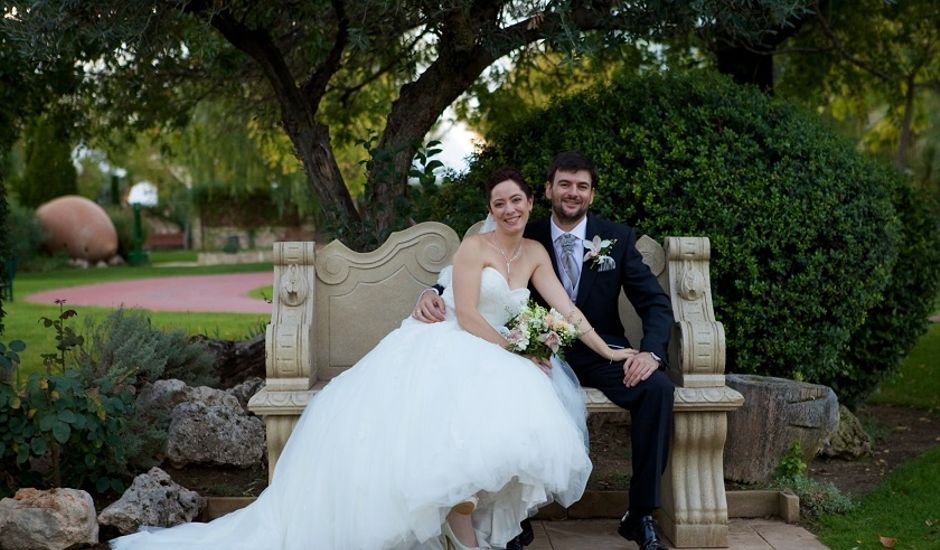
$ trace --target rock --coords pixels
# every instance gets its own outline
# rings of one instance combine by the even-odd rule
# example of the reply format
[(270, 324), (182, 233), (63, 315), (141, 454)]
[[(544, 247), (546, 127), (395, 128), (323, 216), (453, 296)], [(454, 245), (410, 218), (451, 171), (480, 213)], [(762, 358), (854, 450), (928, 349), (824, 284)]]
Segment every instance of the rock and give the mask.
[(248, 412), (247, 406), (249, 399), (265, 386), (265, 380), (258, 377), (252, 377), (232, 388), (230, 388), (225, 392), (236, 398), (246, 412)]
[(167, 441), (167, 457), (174, 466), (181, 467), (187, 464), (196, 463), (248, 467), (260, 463), (265, 449), (265, 428), (261, 419), (247, 414), (234, 396), (223, 394), (230, 401), (223, 404), (208, 404), (196, 401), (185, 401), (172, 409)]
[(61, 550), (77, 544), (96, 544), (98, 540), (98, 524), (95, 517), (95, 511), (93, 499), (87, 492), (75, 489), (61, 488), (44, 491), (28, 488), (18, 490), (14, 497), (0, 500), (0, 550)]
[(126, 264), (125, 260), (118, 254), (113, 255), (107, 262), (109, 266), (121, 266)]
[(99, 260), (95, 265), (96, 268), (105, 268), (109, 267), (108, 263), (107, 262), (103, 260)]
[(83, 197), (75, 195), (69, 195), (54, 199), (40, 206), (36, 211), (36, 215), (48, 235), (46, 244), (52, 251), (66, 249), (71, 257), (93, 262), (110, 259), (118, 250), (118, 237), (115, 227), (104, 209), (95, 203)]
[(212, 388), (205, 386), (191, 387), (187, 389), (186, 401), (201, 403), (207, 406), (220, 406), (234, 408), (241, 408), (241, 405), (236, 397), (223, 390)]
[(240, 406), (238, 398), (226, 391), (204, 386), (196, 387), (189, 387), (183, 381), (176, 379), (162, 379), (154, 382), (145, 384), (142, 388), (136, 400), (136, 406), (138, 410), (148, 410), (155, 407), (170, 409), (181, 403), (188, 401), (197, 401), (209, 405), (222, 405), (232, 407)]
[(805, 462), (812, 461), (824, 442), (838, 426), (838, 402), (835, 394), (829, 387), (778, 378), (748, 375), (727, 375), (726, 384), (744, 395), (745, 405), (728, 415), (727, 437), (724, 452), (724, 474), (726, 479), (748, 483), (762, 483), (770, 480), (780, 459), (795, 442), (800, 444)]
[(207, 500), (195, 492), (182, 487), (173, 481), (168, 474), (159, 468), (154, 467), (146, 473), (138, 475), (119, 500), (111, 504), (98, 515), (98, 521), (103, 525), (112, 526), (123, 534), (135, 532), (142, 526), (170, 527), (175, 525), (192, 521), (206, 506)]
[(864, 456), (869, 456), (873, 454), (871, 438), (863, 428), (857, 417), (846, 407), (839, 405), (839, 422), (837, 430), (823, 442), (823, 446), (818, 455), (827, 458), (837, 458), (847, 460), (854, 460)]
[(136, 410), (147, 410), (157, 407), (169, 409), (186, 400), (188, 387), (183, 381), (176, 379), (163, 379), (150, 383), (146, 383), (141, 389), (136, 399)]
[(89, 268), (90, 264), (87, 260), (79, 258), (71, 258), (67, 263), (69, 266), (81, 269), (85, 269)]

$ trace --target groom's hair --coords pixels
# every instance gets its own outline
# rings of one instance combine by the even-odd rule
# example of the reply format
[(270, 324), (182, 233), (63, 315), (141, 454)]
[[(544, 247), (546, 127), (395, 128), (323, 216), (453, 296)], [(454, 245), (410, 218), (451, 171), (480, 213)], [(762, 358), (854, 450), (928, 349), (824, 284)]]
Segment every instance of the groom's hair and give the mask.
[(486, 181), (484, 185), (486, 196), (486, 202), (488, 206), (493, 188), (499, 184), (507, 180), (512, 180), (518, 185), (527, 198), (533, 198), (533, 191), (522, 175), (517, 169), (510, 167), (503, 167), (495, 171)]
[(586, 155), (578, 151), (564, 151), (555, 156), (550, 165), (547, 174), (547, 183), (553, 183), (556, 171), (573, 172), (584, 170), (590, 171), (592, 189), (598, 187), (598, 178), (595, 166), (591, 159)]

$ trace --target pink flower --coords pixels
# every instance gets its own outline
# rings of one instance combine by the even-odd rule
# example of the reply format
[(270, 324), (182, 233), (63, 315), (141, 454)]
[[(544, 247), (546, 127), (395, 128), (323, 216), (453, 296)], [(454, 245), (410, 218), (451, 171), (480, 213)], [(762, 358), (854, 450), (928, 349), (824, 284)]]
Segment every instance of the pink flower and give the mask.
[(551, 349), (553, 353), (557, 353), (559, 347), (561, 342), (561, 337), (554, 331), (550, 331), (550, 332), (543, 334), (541, 338), (542, 342), (550, 349)]

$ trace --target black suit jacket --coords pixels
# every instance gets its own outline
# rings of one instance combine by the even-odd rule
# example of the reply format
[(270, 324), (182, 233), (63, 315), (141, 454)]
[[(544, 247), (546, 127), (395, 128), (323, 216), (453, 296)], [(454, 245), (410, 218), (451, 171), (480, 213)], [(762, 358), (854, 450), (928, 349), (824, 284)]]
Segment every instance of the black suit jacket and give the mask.
[[(590, 260), (582, 265), (576, 306), (583, 312), (598, 334), (609, 344), (634, 347), (625, 336), (618, 308), (619, 294), (621, 287), (642, 321), (643, 337), (638, 349), (655, 353), (666, 362), (667, 348), (673, 322), (673, 313), (669, 299), (636, 248), (636, 233), (633, 228), (588, 214), (586, 236), (590, 240), (597, 234), (603, 239), (616, 239), (610, 255), (616, 263), (615, 268), (600, 273)], [(558, 261), (551, 238), (550, 219), (529, 222), (524, 236), (541, 242), (550, 255), (556, 274), (558, 274)], [(564, 353), (566, 359), (574, 368), (585, 367), (605, 360), (579, 341)], [(532, 289), (535, 299), (544, 303), (541, 297)]]

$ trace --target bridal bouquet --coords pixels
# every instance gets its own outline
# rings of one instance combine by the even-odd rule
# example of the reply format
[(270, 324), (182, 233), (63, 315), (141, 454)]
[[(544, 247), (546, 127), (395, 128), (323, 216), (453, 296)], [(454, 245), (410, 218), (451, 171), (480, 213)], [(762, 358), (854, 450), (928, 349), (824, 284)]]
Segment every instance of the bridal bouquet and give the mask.
[(529, 299), (529, 302), (498, 331), (510, 342), (507, 349), (525, 355), (529, 355), (541, 359), (546, 359), (553, 354), (562, 356), (562, 349), (572, 343), (577, 336), (577, 328), (553, 308), (549, 310)]

